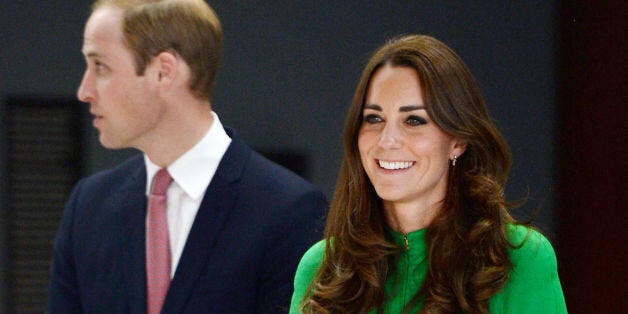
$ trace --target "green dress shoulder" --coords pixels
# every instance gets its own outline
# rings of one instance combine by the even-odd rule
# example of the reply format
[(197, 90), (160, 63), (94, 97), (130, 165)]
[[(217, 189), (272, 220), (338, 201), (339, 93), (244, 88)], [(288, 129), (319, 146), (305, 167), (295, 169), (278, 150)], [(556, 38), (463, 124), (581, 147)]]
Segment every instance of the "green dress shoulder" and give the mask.
[[(566, 306), (557, 270), (556, 255), (549, 241), (541, 233), (523, 226), (509, 224), (507, 232), (510, 242), (518, 247), (509, 251), (513, 267), (511, 271), (509, 280), (503, 289), (490, 298), (489, 307), (491, 313), (567, 313)], [(406, 235), (393, 232), (390, 233), (394, 242), (400, 245), (407, 245), (407, 250), (401, 255), (394, 275), (385, 282), (385, 291), (387, 298), (384, 311), (388, 313), (401, 313), (403, 309), (417, 292), (425, 279), (427, 268), (427, 257), (424, 237), (425, 228)], [(325, 249), (325, 242), (323, 239), (311, 247), (303, 256), (298, 267), (294, 281), (294, 290), (290, 309), (290, 313), (297, 314), (303, 299), (322, 261)], [(418, 303), (410, 310), (415, 313), (421, 308), (422, 304)]]

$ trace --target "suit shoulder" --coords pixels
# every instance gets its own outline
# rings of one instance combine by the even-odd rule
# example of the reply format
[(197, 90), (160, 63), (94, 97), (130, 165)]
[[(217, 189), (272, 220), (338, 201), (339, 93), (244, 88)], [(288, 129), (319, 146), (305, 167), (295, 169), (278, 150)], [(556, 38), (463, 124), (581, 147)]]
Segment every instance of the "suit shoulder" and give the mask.
[(145, 170), (142, 154), (138, 154), (126, 160), (120, 164), (112, 168), (99, 171), (82, 179), (79, 184), (85, 189), (96, 188), (104, 186), (108, 186), (116, 182), (119, 182), (127, 178), (132, 174), (137, 174)]
[[(307, 181), (288, 169), (269, 159), (251, 148), (247, 144), (237, 137), (233, 137), (230, 145), (220, 163), (217, 174), (222, 176), (229, 181), (234, 180), (242, 179), (250, 181), (256, 181), (265, 182), (271, 184), (287, 185), (289, 183), (296, 184), (299, 186), (306, 186), (310, 185)], [(287, 180), (286, 184), (281, 183)]]
[(252, 151), (250, 160), (246, 167), (245, 171), (248, 178), (253, 178), (265, 186), (270, 189), (276, 189), (282, 193), (301, 193), (304, 191), (311, 191), (317, 189), (312, 184), (292, 171), (262, 155), (258, 152)]

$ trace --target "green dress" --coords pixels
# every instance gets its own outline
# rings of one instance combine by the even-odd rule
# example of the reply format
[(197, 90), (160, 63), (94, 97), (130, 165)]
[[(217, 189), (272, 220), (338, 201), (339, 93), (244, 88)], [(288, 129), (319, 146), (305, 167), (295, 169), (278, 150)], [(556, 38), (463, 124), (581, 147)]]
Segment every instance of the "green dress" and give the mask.
[[(491, 313), (567, 313), (566, 305), (558, 275), (556, 258), (553, 248), (547, 239), (538, 232), (523, 226), (509, 225), (507, 233), (510, 241), (515, 245), (525, 241), (522, 246), (509, 251), (513, 267), (510, 273), (510, 277), (504, 288), (490, 298), (489, 307)], [(385, 284), (385, 291), (388, 299), (384, 306), (384, 313), (401, 313), (404, 307), (418, 291), (425, 278), (427, 270), (427, 256), (424, 238), (426, 228), (410, 233), (406, 237), (402, 234), (391, 232), (394, 242), (403, 246), (407, 244), (407, 250), (403, 252), (399, 260), (396, 273)], [(323, 240), (312, 246), (303, 256), (296, 273), (290, 313), (299, 313), (300, 304), (312, 280), (321, 264), (324, 253), (325, 241)], [(409, 312), (417, 312), (423, 304), (419, 304)]]

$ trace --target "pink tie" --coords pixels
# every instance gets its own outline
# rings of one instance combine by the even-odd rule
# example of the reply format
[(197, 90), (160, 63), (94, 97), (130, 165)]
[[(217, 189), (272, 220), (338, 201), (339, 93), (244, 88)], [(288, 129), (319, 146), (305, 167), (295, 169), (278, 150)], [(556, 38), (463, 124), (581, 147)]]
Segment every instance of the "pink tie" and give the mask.
[(170, 282), (171, 259), (167, 219), (167, 200), (166, 191), (172, 180), (166, 169), (160, 169), (154, 177), (148, 202), (148, 223), (146, 249), (147, 292), (147, 298), (148, 314), (156, 314), (160, 313), (162, 307), (167, 293)]

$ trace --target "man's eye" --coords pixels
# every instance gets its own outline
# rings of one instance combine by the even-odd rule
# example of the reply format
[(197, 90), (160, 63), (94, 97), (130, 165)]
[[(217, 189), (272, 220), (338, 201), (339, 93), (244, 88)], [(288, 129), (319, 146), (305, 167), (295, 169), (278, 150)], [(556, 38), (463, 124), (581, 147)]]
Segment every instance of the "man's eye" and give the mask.
[(411, 126), (417, 126), (422, 125), (427, 123), (426, 119), (416, 116), (411, 116), (407, 118), (406, 123)]
[(378, 116), (373, 114), (365, 115), (363, 121), (370, 124), (374, 124), (379, 123), (383, 121), (381, 117)]
[(94, 65), (95, 69), (97, 73), (102, 73), (106, 71), (107, 69), (107, 68), (103, 63), (99, 62), (95, 62)]

